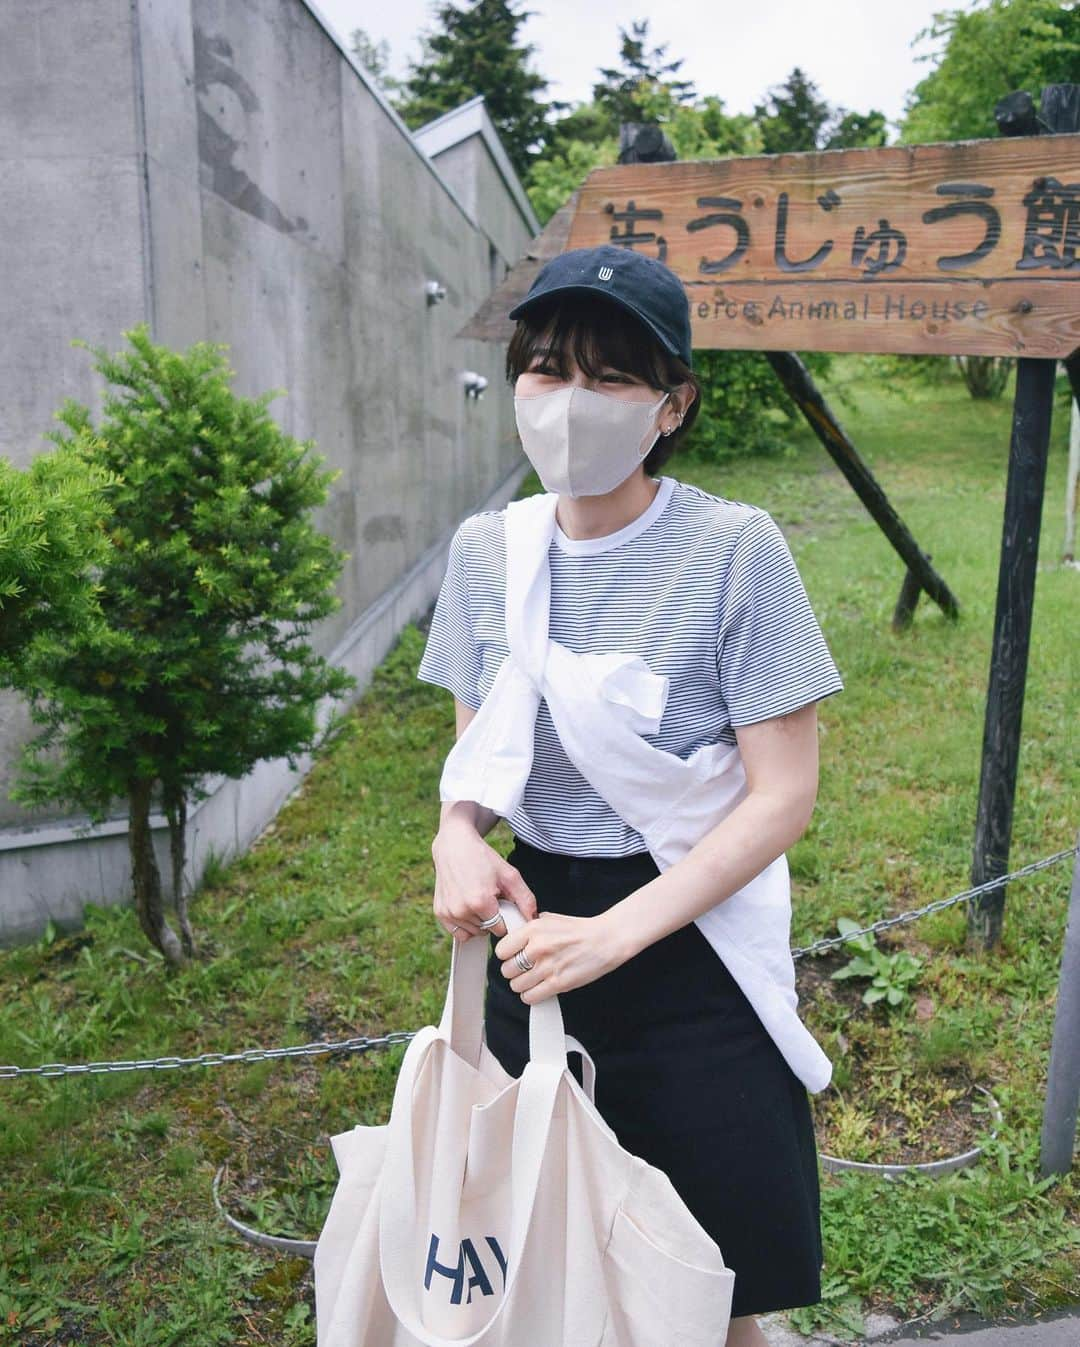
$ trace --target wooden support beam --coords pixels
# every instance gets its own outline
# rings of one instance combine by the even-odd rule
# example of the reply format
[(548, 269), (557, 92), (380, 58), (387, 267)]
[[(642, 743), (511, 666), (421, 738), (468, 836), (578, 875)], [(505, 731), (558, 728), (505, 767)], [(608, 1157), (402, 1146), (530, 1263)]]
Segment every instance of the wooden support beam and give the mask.
[[(922, 589), (918, 576), (909, 568), (905, 573), (897, 603), (893, 613), (892, 624), (894, 630), (900, 631), (910, 626)], [(927, 561), (931, 560), (931, 554), (927, 554)]]
[[(985, 718), (971, 877), (972, 887), (1007, 873), (1015, 792), (1051, 422), (1056, 360), (1023, 356), (1018, 359)], [(998, 945), (1003, 927), (1006, 887), (1002, 886), (969, 903), (967, 934), (969, 949), (986, 951)], [(1080, 83), (1044, 86), (1040, 97), (1039, 123), (1053, 134), (1080, 130)], [(997, 105), (994, 112), (1004, 133), (1031, 134), (1038, 126), (1033, 118), (1011, 121), (1011, 113), (1030, 96), (1011, 95)]]
[(825, 448), (918, 583), (950, 619), (955, 619), (959, 612), (958, 601), (930, 564), (929, 556), (923, 553), (829, 407), (802, 361), (796, 353), (765, 351), (765, 355), (787, 391), (799, 407)]
[[(971, 885), (975, 886), (1007, 873), (1033, 608), (1042, 510), (1050, 433), (1055, 361), (1021, 357), (1018, 364), (1001, 541), (998, 582), (985, 715)], [(968, 941), (973, 949), (991, 949), (1000, 941), (1006, 890), (1004, 886), (971, 900), (968, 915)]]
[(1076, 565), (1076, 523), (1080, 508), (1080, 349), (1063, 361), (1072, 391), (1068, 460), (1066, 474), (1064, 538), (1061, 559), (1064, 564)]

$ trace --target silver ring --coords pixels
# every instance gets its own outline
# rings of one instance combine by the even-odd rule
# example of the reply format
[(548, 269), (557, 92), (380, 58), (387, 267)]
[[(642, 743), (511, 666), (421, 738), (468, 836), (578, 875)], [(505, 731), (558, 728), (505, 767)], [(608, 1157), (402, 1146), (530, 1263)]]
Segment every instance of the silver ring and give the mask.
[(520, 969), (524, 972), (530, 971), (535, 965), (528, 957), (523, 949), (516, 952), (514, 958)]
[(483, 930), (490, 929), (501, 920), (505, 920), (500, 910), (493, 916), (483, 920), (478, 923), (479, 928)]

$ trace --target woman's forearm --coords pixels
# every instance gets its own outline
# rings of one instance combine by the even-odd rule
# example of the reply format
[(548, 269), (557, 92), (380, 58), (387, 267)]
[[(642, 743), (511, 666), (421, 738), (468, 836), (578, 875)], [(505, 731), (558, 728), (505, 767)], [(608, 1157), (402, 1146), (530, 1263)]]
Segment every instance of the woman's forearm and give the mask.
[(724, 819), (700, 839), (682, 859), (608, 909), (597, 918), (610, 926), (611, 939), (622, 949), (626, 959), (682, 927), (741, 888), (796, 841), (806, 829), (812, 807), (784, 795), (750, 791)]
[(482, 838), (500, 821), (500, 815), (474, 801), (447, 801), (442, 803), (440, 814), (440, 832), (449, 821), (452, 827), (461, 822), (473, 827)]

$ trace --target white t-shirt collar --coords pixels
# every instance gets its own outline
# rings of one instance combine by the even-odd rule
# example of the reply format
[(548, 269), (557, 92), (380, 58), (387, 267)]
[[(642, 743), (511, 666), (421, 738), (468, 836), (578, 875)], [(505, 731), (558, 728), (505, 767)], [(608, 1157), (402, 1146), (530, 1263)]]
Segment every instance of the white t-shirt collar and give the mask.
[(676, 480), (668, 476), (660, 476), (659, 486), (649, 506), (638, 516), (622, 528), (612, 533), (593, 538), (575, 539), (568, 537), (561, 528), (556, 518), (554, 524), (554, 541), (559, 550), (569, 555), (588, 555), (606, 552), (638, 536), (660, 516), (670, 499)]

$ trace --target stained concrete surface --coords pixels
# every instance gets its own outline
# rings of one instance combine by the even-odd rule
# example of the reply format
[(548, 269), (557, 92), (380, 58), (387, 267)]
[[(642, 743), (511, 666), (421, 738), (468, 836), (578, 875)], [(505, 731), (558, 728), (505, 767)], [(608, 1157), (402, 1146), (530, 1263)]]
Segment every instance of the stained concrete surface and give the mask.
[[(859, 1342), (877, 1347), (923, 1347), (932, 1342), (945, 1342), (957, 1347), (1080, 1347), (1080, 1308), (1046, 1315), (1037, 1320), (990, 1323), (971, 1315), (951, 1315), (938, 1322), (904, 1326), (888, 1315), (867, 1316), (867, 1332)], [(805, 1337), (793, 1329), (782, 1314), (761, 1317), (760, 1323), (771, 1347), (835, 1347), (842, 1340), (826, 1332)]]

